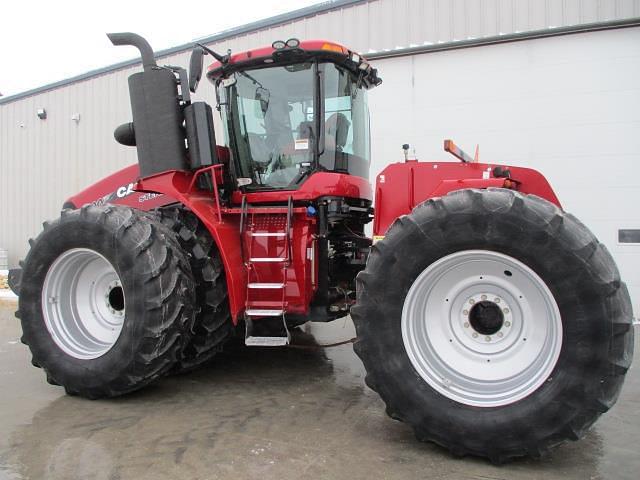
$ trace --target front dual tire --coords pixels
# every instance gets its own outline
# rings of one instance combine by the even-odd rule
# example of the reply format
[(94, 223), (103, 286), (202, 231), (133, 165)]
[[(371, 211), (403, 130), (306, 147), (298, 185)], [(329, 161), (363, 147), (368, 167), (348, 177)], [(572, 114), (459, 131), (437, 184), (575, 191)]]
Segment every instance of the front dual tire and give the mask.
[(354, 348), (367, 369), (366, 383), (384, 399), (389, 415), (410, 425), (420, 440), (436, 442), (456, 455), (481, 455), (497, 462), (524, 455), (539, 456), (561, 441), (580, 438), (599, 416), (616, 402), (633, 355), (632, 311), (628, 292), (608, 251), (581, 222), (545, 200), (504, 189), (462, 190), (425, 202), (395, 222), (382, 240), (374, 245), (365, 270), (357, 278), (358, 300), (351, 313), (359, 336)]
[(195, 284), (186, 254), (182, 250), (173, 232), (151, 215), (128, 207), (108, 205), (99, 207), (86, 206), (78, 210), (64, 210), (59, 219), (45, 225), (44, 231), (34, 240), (24, 264), (17, 316), (21, 319), (23, 334), (22, 340), (31, 350), (34, 365), (42, 367), (50, 383), (62, 385), (68, 393), (93, 398), (117, 396), (139, 389), (166, 373), (178, 362), (193, 330)]

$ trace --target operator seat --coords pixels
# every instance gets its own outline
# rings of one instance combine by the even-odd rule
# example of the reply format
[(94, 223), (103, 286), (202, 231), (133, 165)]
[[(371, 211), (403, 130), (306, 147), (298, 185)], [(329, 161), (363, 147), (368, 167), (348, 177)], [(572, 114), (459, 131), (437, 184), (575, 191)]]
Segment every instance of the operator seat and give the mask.
[(313, 137), (314, 121), (303, 121), (298, 125), (297, 132), (297, 139), (312, 139)]
[(329, 149), (339, 151), (341, 152), (345, 146), (347, 141), (351, 123), (343, 113), (335, 112), (325, 121), (325, 136), (326, 140), (325, 143)]

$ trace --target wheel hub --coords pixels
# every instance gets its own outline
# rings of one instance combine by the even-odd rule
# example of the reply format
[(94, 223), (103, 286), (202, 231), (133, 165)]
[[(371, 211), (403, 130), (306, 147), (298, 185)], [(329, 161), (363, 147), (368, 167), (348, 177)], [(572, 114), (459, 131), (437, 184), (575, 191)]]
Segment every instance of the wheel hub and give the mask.
[(469, 322), (471, 327), (477, 332), (482, 335), (489, 336), (498, 333), (501, 329), (504, 323), (504, 316), (501, 307), (492, 301), (484, 300), (474, 304), (469, 312)]
[(124, 293), (121, 285), (118, 279), (111, 283), (107, 288), (107, 292), (105, 295), (105, 299), (107, 307), (113, 315), (122, 316), (124, 315)]
[(42, 292), (42, 310), (45, 324), (55, 343), (66, 353), (75, 358), (87, 360), (97, 358), (108, 352), (116, 342), (123, 328), (126, 308), (125, 296), (121, 281), (114, 267), (104, 256), (90, 249), (78, 248), (69, 250), (60, 255), (50, 266), (44, 281)]
[(402, 316), (402, 332), (405, 349), (414, 368), (431, 387), (449, 398), (468, 405), (487, 407), (510, 404), (532, 393), (549, 377), (557, 361), (562, 343), (562, 327), (558, 308), (552, 295), (541, 278), (527, 266), (513, 258), (493, 251), (470, 250), (460, 252), (444, 257), (428, 267), (418, 276), (406, 296)]

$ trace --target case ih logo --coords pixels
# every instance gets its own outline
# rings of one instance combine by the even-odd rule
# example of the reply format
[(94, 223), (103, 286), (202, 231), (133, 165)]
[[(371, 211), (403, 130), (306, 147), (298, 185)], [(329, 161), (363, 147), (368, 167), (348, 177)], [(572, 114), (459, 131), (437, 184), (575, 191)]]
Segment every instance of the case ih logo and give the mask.
[(119, 187), (116, 191), (116, 196), (119, 198), (123, 198), (130, 195), (134, 192), (134, 188), (135, 184), (133, 183), (127, 184), (129, 185)]
[(111, 202), (117, 198), (124, 198), (134, 193), (135, 193), (134, 188), (135, 184), (130, 182), (129, 184), (117, 188), (115, 192), (112, 192), (92, 202), (92, 204), (96, 206), (100, 206)]

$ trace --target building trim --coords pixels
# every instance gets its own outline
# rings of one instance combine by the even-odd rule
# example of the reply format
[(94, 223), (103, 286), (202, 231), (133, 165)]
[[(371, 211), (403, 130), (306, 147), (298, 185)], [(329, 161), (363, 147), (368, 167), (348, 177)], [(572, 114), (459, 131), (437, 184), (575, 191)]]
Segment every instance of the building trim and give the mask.
[(471, 38), (463, 40), (447, 42), (390, 50), (372, 52), (365, 55), (368, 60), (374, 60), (428, 53), (506, 43), (566, 35), (624, 28), (636, 27), (640, 26), (640, 16), (628, 19), (584, 24), (565, 27), (550, 27), (545, 29), (477, 38)]
[[(564, 27), (549, 27), (544, 29), (485, 37), (475, 38), (396, 49), (365, 53), (367, 59), (374, 60), (420, 54), (490, 45), (589, 32), (635, 27), (640, 26), (640, 16), (627, 19), (583, 24)], [(330, 0), (321, 3), (223, 31), (213, 35), (196, 40), (192, 42), (156, 52), (155, 57), (159, 59), (190, 50), (193, 46), (195, 41), (205, 44), (210, 44), (230, 39), (245, 34), (280, 25), (303, 18), (365, 2), (371, 0)], [(84, 73), (73, 77), (36, 88), (0, 99), (0, 105), (11, 103), (32, 96), (117, 71), (141, 64), (140, 58), (136, 58)]]

